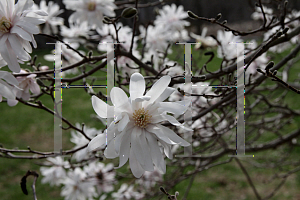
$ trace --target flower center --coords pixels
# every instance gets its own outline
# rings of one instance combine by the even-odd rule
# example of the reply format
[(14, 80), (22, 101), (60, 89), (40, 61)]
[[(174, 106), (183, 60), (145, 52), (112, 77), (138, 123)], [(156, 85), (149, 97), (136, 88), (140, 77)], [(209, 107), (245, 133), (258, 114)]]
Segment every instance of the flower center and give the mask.
[(135, 110), (134, 114), (133, 112), (133, 117), (135, 121), (135, 126), (138, 126), (142, 128), (145, 128), (150, 121), (150, 120), (152, 116), (148, 114), (148, 110), (146, 111), (145, 112), (144, 108), (140, 108), (142, 109)]
[(9, 20), (8, 21), (6, 17), (2, 17), (0, 20), (0, 32), (6, 33), (9, 32), (10, 29), (12, 25), (10, 21)]
[(88, 10), (90, 11), (94, 11), (96, 8), (96, 3), (93, 1), (92, 1), (88, 3)]

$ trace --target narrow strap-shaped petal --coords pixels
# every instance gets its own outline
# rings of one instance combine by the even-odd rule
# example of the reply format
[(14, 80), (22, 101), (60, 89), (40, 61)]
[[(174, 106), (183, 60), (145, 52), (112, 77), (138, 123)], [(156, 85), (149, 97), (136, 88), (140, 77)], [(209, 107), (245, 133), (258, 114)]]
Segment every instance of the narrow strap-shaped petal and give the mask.
[(147, 105), (154, 102), (155, 101), (161, 96), (168, 86), (171, 80), (171, 77), (169, 76), (163, 76), (156, 82), (146, 94), (145, 96), (151, 96), (151, 99), (144, 105)]
[(148, 144), (149, 144), (152, 160), (155, 166), (163, 173), (167, 172), (166, 171), (166, 167), (164, 159), (161, 151), (159, 145), (158, 147), (158, 142), (156, 138), (152, 135), (153, 134), (145, 130), (145, 135), (147, 139)]
[(113, 107), (107, 104), (103, 101), (94, 95), (93, 97), (92, 95), (92, 105), (96, 113), (102, 118), (110, 118), (114, 117)]
[(140, 164), (143, 165), (145, 164), (145, 160), (146, 158), (144, 157), (142, 148), (141, 143), (139, 137), (139, 136), (141, 133), (141, 129), (138, 127), (134, 127), (131, 134), (131, 150), (134, 152), (135, 156), (135, 157)]
[(106, 134), (99, 134), (90, 141), (87, 148), (88, 151), (93, 151), (97, 150), (102, 149), (106, 146)]
[(145, 159), (145, 164), (141, 166), (147, 171), (152, 171), (154, 170), (153, 161), (152, 161), (150, 149), (146, 140), (145, 131), (146, 133), (145, 129), (142, 129), (142, 132), (140, 136), (139, 137), (142, 148), (142, 152)]
[(117, 107), (121, 106), (123, 103), (128, 101), (128, 97), (124, 91), (118, 87), (113, 87), (110, 93), (111, 97), (111, 100), (114, 106)]
[(185, 130), (189, 131), (193, 131), (193, 129), (189, 128), (184, 126), (184, 124), (182, 124), (176, 120), (177, 119), (173, 117), (173, 116), (165, 114), (166, 113), (162, 113), (161, 116), (165, 118), (167, 120), (172, 124), (176, 126), (178, 126), (184, 129)]
[(13, 27), (10, 31), (10, 33), (15, 33), (19, 35), (19, 36), (25, 40), (30, 41), (31, 41), (31, 37), (29, 33), (23, 29), (18, 26), (13, 26)]
[[(131, 75), (129, 89), (131, 100), (135, 100), (138, 97), (144, 96), (143, 95), (145, 91), (145, 81), (143, 76), (139, 73), (135, 73)], [(150, 95), (145, 95), (148, 96)]]
[(135, 156), (134, 150), (131, 147), (130, 149), (130, 153), (129, 162), (131, 170), (133, 174), (136, 178), (140, 178), (144, 173), (145, 171), (141, 166), (137, 160)]
[(190, 143), (189, 143), (180, 137), (172, 130), (164, 126), (158, 124), (157, 126), (159, 127), (166, 136), (174, 142), (182, 146), (190, 146)]
[(131, 138), (130, 136), (130, 132), (127, 132), (121, 137), (122, 141), (120, 145), (119, 156), (119, 166), (117, 167), (114, 168), (117, 169), (123, 166), (127, 161), (129, 157), (130, 151), (130, 142)]
[(155, 125), (149, 124), (146, 128), (147, 131), (156, 135), (157, 137), (158, 138), (163, 141), (164, 141), (168, 144), (175, 145), (173, 144), (177, 144), (176, 143), (169, 139), (162, 131), (159, 127), (156, 126), (158, 125)]

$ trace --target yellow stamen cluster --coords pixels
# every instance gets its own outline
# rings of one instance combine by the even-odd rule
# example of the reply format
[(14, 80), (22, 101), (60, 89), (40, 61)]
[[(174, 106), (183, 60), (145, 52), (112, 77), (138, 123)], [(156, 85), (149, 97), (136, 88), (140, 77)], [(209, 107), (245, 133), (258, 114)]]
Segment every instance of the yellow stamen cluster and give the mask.
[(6, 17), (2, 17), (0, 20), (0, 32), (6, 33), (9, 32), (10, 29), (12, 25), (10, 21), (9, 20), (8, 21)]
[(135, 126), (138, 126), (142, 128), (145, 128), (150, 121), (150, 120), (152, 117), (152, 116), (148, 114), (148, 110), (146, 111), (145, 112), (144, 108), (140, 108), (142, 109), (135, 110), (134, 114), (133, 112), (133, 117), (135, 121)]
[(93, 1), (92, 1), (88, 3), (88, 10), (90, 11), (94, 11), (96, 8), (96, 3)]

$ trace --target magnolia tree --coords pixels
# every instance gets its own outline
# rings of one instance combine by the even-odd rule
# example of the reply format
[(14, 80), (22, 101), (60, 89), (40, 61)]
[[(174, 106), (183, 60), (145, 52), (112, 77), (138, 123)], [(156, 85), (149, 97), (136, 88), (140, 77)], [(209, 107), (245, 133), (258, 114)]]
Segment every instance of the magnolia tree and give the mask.
[[(116, 199), (121, 200), (154, 198), (185, 199), (193, 185), (194, 177), (201, 172), (223, 164), (235, 161), (244, 173), (257, 199), (270, 199), (282, 185), (289, 175), (299, 171), (299, 158), (286, 153), (298, 146), (297, 138), (300, 134), (300, 128), (295, 126), (287, 132), (285, 128), (288, 124), (296, 124), (296, 117), (300, 115), (300, 111), (284, 103), (288, 93), (299, 99), (299, 77), (295, 80), (289, 79), (289, 70), (298, 68), (299, 74), (300, 29), (300, 12), (289, 8), (287, 1), (265, 2), (258, 0), (253, 8), (252, 19), (262, 24), (259, 28), (246, 31), (232, 28), (226, 21), (221, 21), (221, 13), (214, 18), (207, 18), (175, 4), (168, 5), (163, 1), (144, 3), (137, 1), (91, 0), (63, 0), (66, 9), (73, 11), (68, 19), (68, 27), (61, 15), (64, 11), (53, 1), (41, 0), (39, 5), (30, 0), (0, 0), (0, 67), (8, 66), (7, 71), (0, 71), (0, 101), (9, 105), (13, 110), (16, 104), (21, 103), (34, 109), (40, 109), (54, 116), (54, 149), (50, 152), (29, 149), (8, 149), (4, 143), (0, 150), (1, 158), (20, 159), (44, 159), (40, 172), (29, 170), (21, 180), (21, 188), (27, 195), (26, 180), (27, 176), (34, 176), (33, 195), (36, 200), (40, 191), (35, 189), (36, 181), (40, 173), (42, 182), (61, 189), (61, 196), (68, 200), (101, 199)], [(98, 121), (107, 127), (101, 130), (83, 125), (85, 121), (73, 122), (65, 118), (61, 108), (61, 92), (63, 88), (71, 88), (76, 81), (82, 81), (82, 93), (91, 97), (91, 101), (85, 102), (93, 108)], [(241, 160), (260, 168), (291, 166), (275, 176), (283, 181), (271, 191), (264, 194), (258, 191)], [(36, 56), (32, 56), (32, 47), (37, 48), (35, 34), (55, 40), (55, 51), (43, 56), (45, 60), (54, 62), (55, 68), (36, 64)], [(145, 7), (158, 8), (156, 19), (146, 24), (139, 23), (140, 10)], [(191, 23), (193, 19), (199, 24), (206, 21), (220, 29), (211, 35), (206, 34), (211, 26), (203, 27), (201, 35), (191, 32)], [(101, 86), (93, 84), (98, 77), (94, 74), (100, 71), (107, 72), (106, 94), (96, 90)], [(62, 130), (69, 130), (71, 141), (75, 146), (67, 151), (61, 144)], [(170, 190), (180, 182), (190, 178), (184, 193), (168, 194)], [(192, 64), (191, 49), (204, 55), (201, 59), (206, 61), (200, 65), (196, 59)], [(184, 52), (179, 53), (184, 62), (174, 61), (174, 52), (180, 45), (185, 47)], [(264, 152), (278, 152), (273, 160), (268, 160), (261, 154), (253, 158), (255, 153)], [(55, 108), (46, 107), (41, 100), (42, 95), (52, 99)], [(216, 58), (218, 65), (214, 73), (208, 67)], [(131, 20), (133, 25), (128, 27), (120, 22), (124, 18)], [(276, 64), (272, 61), (286, 51)], [(261, 139), (266, 132), (272, 136)], [(27, 64), (27, 68), (22, 69), (19, 64)], [(115, 14), (117, 10), (121, 10), (120, 15)]]

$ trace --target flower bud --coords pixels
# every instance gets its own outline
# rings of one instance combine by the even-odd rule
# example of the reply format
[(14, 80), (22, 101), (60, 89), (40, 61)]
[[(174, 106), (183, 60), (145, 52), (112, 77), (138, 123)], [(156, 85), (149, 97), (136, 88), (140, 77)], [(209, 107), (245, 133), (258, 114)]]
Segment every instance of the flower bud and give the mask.
[(274, 62), (272, 61), (268, 63), (265, 69), (267, 71), (271, 69), (274, 65)]
[(219, 20), (222, 16), (222, 14), (220, 13), (216, 16), (215, 20)]
[(138, 12), (136, 8), (128, 7), (130, 8), (125, 8), (122, 13), (121, 16), (124, 18), (131, 18), (135, 16)]
[(187, 11), (188, 15), (191, 19), (195, 19), (200, 18), (198, 16), (191, 11)]
[(289, 28), (287, 27), (283, 29), (285, 30), (282, 31), (283, 34), (286, 34), (288, 32)]

